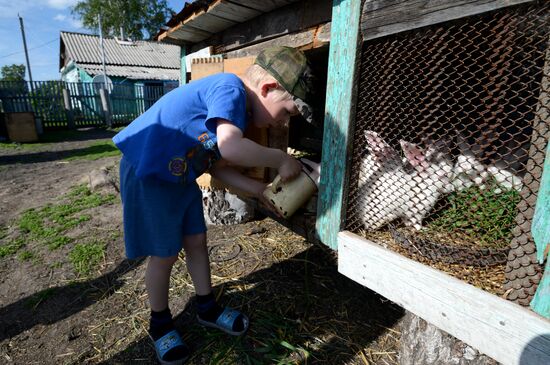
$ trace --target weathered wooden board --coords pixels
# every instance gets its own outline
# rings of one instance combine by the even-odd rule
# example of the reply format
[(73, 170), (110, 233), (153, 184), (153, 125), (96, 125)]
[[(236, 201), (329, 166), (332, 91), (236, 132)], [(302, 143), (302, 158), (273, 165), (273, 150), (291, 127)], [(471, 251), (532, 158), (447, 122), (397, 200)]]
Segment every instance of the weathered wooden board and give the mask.
[(210, 36), (211, 34), (202, 30), (186, 25), (180, 25), (179, 27), (169, 31), (168, 31), (162, 35), (169, 38), (173, 38), (188, 42), (197, 42), (206, 38)]
[(371, 0), (364, 3), (360, 25), (363, 39), (367, 40), (431, 25), (486, 12), (509, 6), (534, 1), (531, 0), (409, 0)]
[[(532, 225), (532, 234), (537, 250), (537, 258), (540, 264), (547, 260), (543, 277), (533, 299), (529, 305), (533, 310), (546, 318), (550, 319), (550, 261), (549, 257), (550, 243), (550, 143), (548, 143), (541, 182), (539, 188), (535, 212)], [(544, 113), (548, 119), (550, 103), (545, 103), (540, 107), (545, 109)], [(544, 100), (548, 102), (548, 94), (544, 90)], [(548, 84), (548, 77), (545, 78)]]
[(213, 34), (228, 28), (238, 23), (228, 19), (221, 18), (206, 12), (202, 11), (185, 20), (184, 23), (185, 24), (204, 31)]
[(331, 23), (325, 23), (314, 28), (299, 32), (296, 33), (283, 35), (269, 40), (264, 40), (263, 42), (243, 48), (224, 53), (229, 57), (244, 57), (258, 54), (262, 50), (268, 47), (277, 46), (287, 46), (305, 50), (327, 46), (330, 41), (330, 35)]
[(222, 0), (218, 0), (211, 5), (208, 9), (208, 13), (215, 16), (222, 18), (238, 22), (242, 22), (252, 18), (256, 17), (263, 12), (247, 7), (238, 5), (238, 4), (229, 2)]
[(331, 36), (328, 71), (322, 155), (322, 172), (319, 191), (317, 221), (316, 228), (320, 241), (332, 248), (337, 249), (337, 235), (341, 228), (344, 216), (345, 203), (344, 190), (346, 184), (347, 157), (351, 150), (351, 140), (353, 123), (356, 86), (356, 62), (359, 45), (359, 21), (361, 0), (344, 0), (334, 2), (332, 13)]
[[(550, 105), (550, 46), (546, 51), (545, 63), (543, 67), (543, 76), (541, 80), (541, 90), (537, 104), (534, 123), (537, 129), (541, 129), (539, 135), (542, 140), (542, 146), (547, 143), (545, 157), (541, 156), (538, 162), (542, 162), (543, 170), (537, 198), (535, 213), (532, 225), (532, 235), (537, 248), (537, 259), (541, 265), (548, 255), (547, 249), (550, 248), (550, 145), (549, 141), (550, 137)], [(549, 133), (544, 134), (543, 128)]]
[(187, 46), (181, 44), (180, 49), (180, 85), (186, 84), (187, 82), (187, 70), (185, 58), (187, 54)]
[(234, 2), (240, 5), (244, 6), (263, 12), (268, 12), (276, 8), (287, 5), (294, 2), (299, 0), (264, 0), (260, 1), (256, 0), (234, 0)]
[(505, 365), (543, 365), (550, 364), (550, 322), (527, 309), (486, 292), (437, 270), (409, 259), (349, 232), (341, 232), (338, 236), (338, 271), (357, 282), (375, 291), (429, 322)]
[(192, 60), (191, 67), (191, 80), (196, 80), (213, 74), (220, 73), (224, 71), (224, 62), (223, 58), (219, 57), (210, 57), (206, 58), (196, 58)]
[(308, 0), (304, 1), (300, 1), (290, 5), (275, 9), (268, 13), (262, 13), (261, 15), (247, 21), (243, 19), (239, 21), (241, 23), (223, 31), (204, 41), (194, 45), (192, 49), (194, 51), (202, 48), (206, 46), (215, 46), (215, 53), (226, 53), (241, 48), (267, 41), (274, 38), (303, 31), (331, 21), (332, 0)]
[(256, 56), (248, 56), (250, 57), (228, 58), (224, 60), (224, 72), (233, 73), (239, 76), (243, 76), (248, 68), (250, 66), (254, 63)]

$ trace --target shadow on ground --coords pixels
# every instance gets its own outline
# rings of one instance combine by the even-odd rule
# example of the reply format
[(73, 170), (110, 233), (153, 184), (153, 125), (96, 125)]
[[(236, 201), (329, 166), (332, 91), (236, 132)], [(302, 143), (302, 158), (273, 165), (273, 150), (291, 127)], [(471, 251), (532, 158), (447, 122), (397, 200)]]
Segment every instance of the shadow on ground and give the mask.
[[(200, 327), (195, 320), (194, 303), (190, 301), (176, 319), (176, 325), (193, 351), (189, 364), (248, 364), (270, 364), (285, 359), (290, 363), (301, 364), (346, 364), (361, 351), (378, 341), (380, 336), (395, 324), (404, 314), (403, 310), (373, 292), (338, 273), (333, 252), (323, 246), (313, 245), (309, 249), (281, 262), (243, 277), (223, 288), (224, 284), (215, 288), (216, 292), (224, 290), (221, 302), (241, 309), (250, 316), (251, 326), (245, 337), (237, 338)], [(155, 353), (149, 338), (143, 337), (101, 364), (128, 364), (138, 362), (155, 363)]]
[(111, 295), (125, 284), (121, 277), (128, 272), (139, 266), (143, 260), (133, 261), (123, 260), (111, 271), (95, 279), (74, 283), (64, 286), (54, 287), (43, 290), (32, 295), (21, 299), (4, 307), (0, 308), (0, 341), (17, 335), (39, 324), (53, 324), (79, 312), (100, 300)]

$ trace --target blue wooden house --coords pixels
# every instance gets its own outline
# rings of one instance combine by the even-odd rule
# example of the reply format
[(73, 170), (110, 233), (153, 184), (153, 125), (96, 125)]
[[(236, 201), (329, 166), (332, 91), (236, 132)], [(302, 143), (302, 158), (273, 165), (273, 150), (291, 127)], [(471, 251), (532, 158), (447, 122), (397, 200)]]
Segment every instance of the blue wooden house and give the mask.
[[(105, 60), (105, 72), (114, 84), (160, 86), (171, 88), (179, 84), (180, 74), (180, 50), (178, 46), (149, 41), (138, 41), (120, 40), (116, 38), (104, 38)], [(102, 59), (102, 50), (99, 36), (95, 35), (67, 32), (60, 32), (60, 52), (59, 65), (62, 81), (71, 82), (91, 82), (94, 76), (103, 74)]]
[(60, 32), (60, 53), (59, 64), (62, 81), (66, 82), (67, 88), (74, 102), (75, 115), (76, 119), (95, 119), (99, 121), (105, 118), (105, 108), (101, 106), (100, 92), (103, 82), (96, 82), (107, 76), (108, 84), (106, 88), (109, 107), (109, 119), (116, 124), (126, 124), (143, 112), (164, 94), (178, 86), (180, 82), (180, 49), (177, 45), (164, 44), (152, 41), (140, 41), (122, 40), (115, 38), (104, 38), (102, 48), (99, 36), (79, 33)]

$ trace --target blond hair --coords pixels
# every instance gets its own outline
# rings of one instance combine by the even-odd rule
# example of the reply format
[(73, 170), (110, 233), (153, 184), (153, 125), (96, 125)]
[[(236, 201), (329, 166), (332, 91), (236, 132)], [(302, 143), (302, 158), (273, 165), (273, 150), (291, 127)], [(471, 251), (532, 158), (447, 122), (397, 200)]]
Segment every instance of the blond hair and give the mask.
[[(258, 87), (261, 82), (268, 81), (277, 81), (270, 73), (257, 64), (252, 64), (246, 71), (245, 76), (253, 87)], [(293, 96), (280, 85), (277, 89), (272, 90), (275, 94), (275, 101), (291, 100)]]

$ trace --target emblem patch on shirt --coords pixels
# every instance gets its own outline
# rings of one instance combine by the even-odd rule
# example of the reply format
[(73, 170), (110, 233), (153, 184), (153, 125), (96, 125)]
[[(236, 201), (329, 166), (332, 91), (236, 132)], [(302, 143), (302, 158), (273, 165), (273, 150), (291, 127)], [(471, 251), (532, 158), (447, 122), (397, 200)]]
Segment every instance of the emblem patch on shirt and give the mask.
[(187, 170), (187, 163), (184, 158), (178, 157), (174, 157), (169, 163), (169, 170), (171, 174), (177, 176), (181, 176), (185, 174)]

